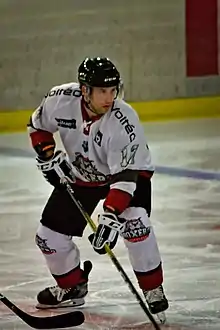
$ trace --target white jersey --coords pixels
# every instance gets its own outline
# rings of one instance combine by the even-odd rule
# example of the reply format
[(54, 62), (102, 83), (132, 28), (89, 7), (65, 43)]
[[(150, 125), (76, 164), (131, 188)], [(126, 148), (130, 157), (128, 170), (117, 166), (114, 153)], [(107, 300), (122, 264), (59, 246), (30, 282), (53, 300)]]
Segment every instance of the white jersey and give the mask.
[(29, 128), (30, 133), (39, 129), (54, 133), (58, 131), (64, 147), (71, 163), (73, 164), (76, 177), (81, 180), (87, 182), (94, 182), (104, 184), (109, 181), (112, 176), (127, 169), (133, 170), (154, 171), (151, 161), (151, 156), (147, 144), (143, 128), (139, 121), (138, 116), (131, 106), (122, 100), (116, 99), (111, 109), (99, 119), (94, 121), (90, 119), (86, 118), (82, 105), (82, 101), (81, 92), (77, 83), (68, 83), (59, 86), (53, 87), (39, 106), (32, 115), (32, 127)]

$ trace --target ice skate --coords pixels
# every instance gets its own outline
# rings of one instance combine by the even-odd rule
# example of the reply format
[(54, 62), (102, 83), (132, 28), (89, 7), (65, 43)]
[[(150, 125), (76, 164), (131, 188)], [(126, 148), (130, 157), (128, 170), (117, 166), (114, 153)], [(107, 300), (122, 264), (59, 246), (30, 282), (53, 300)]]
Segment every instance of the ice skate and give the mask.
[(37, 294), (37, 299), (38, 303), (35, 308), (42, 309), (54, 308), (71, 307), (75, 307), (84, 305), (85, 303), (84, 297), (88, 294), (88, 276), (92, 268), (92, 263), (89, 261), (85, 261), (84, 266), (83, 277), (84, 281), (72, 288), (63, 289), (58, 286), (54, 286), (46, 288)]
[(165, 310), (167, 310), (169, 306), (168, 301), (164, 293), (162, 285), (161, 285), (155, 289), (148, 291), (143, 291), (145, 297), (150, 311), (152, 314), (156, 314), (160, 322), (163, 324), (167, 321), (166, 320)]

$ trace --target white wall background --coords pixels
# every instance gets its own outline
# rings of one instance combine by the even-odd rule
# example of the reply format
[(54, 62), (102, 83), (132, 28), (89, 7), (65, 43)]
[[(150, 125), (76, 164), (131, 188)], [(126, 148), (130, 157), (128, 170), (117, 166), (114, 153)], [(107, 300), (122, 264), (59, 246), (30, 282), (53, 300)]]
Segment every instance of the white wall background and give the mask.
[(219, 77), (214, 77), (190, 79), (185, 79), (185, 24), (184, 20), (185, 0), (113, 0), (109, 1), (91, 0), (46, 0), (0, 0), (0, 109), (20, 109), (33, 108), (38, 104), (42, 97), (53, 85), (76, 80), (76, 69), (85, 56), (107, 56), (114, 61), (120, 70), (124, 79), (126, 92), (126, 99), (136, 101), (173, 98), (217, 93), (220, 88)]

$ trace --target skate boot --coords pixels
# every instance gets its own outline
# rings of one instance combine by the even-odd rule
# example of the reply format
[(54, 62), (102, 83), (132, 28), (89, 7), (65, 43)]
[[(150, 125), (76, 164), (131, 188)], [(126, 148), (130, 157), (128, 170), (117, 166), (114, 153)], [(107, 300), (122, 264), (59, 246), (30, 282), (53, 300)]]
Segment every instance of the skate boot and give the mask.
[(37, 296), (38, 303), (35, 308), (42, 309), (52, 308), (71, 307), (75, 307), (83, 305), (85, 302), (84, 298), (88, 292), (88, 276), (92, 268), (92, 264), (89, 260), (84, 262), (83, 279), (84, 281), (72, 288), (63, 289), (58, 286), (49, 287), (40, 292)]
[(144, 295), (146, 299), (149, 309), (152, 314), (156, 314), (161, 323), (163, 323), (163, 325), (166, 321), (166, 317), (164, 312), (169, 306), (168, 301), (164, 293), (162, 285), (161, 285), (155, 289), (147, 291), (143, 290)]

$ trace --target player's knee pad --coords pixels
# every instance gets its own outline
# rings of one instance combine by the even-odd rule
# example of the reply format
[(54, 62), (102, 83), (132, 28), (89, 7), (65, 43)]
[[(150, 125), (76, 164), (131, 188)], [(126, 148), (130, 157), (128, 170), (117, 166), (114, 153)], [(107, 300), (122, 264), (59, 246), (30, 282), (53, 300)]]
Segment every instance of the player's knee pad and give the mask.
[(36, 243), (38, 247), (39, 247), (45, 258), (51, 273), (57, 275), (66, 273), (79, 265), (80, 261), (80, 255), (79, 250), (75, 243), (72, 241), (72, 237), (62, 234), (56, 232), (40, 224), (35, 237)]
[(144, 208), (136, 207), (129, 207), (119, 216), (125, 220), (125, 225), (121, 236), (127, 241), (133, 243), (139, 242), (143, 241), (147, 239), (151, 231), (152, 230), (150, 221)]
[(151, 223), (144, 208), (136, 207), (129, 208), (122, 214), (126, 220), (126, 225), (122, 235), (129, 254), (129, 258), (133, 268), (137, 272), (148, 272), (156, 268), (161, 261), (160, 255), (153, 228), (152, 229)]

